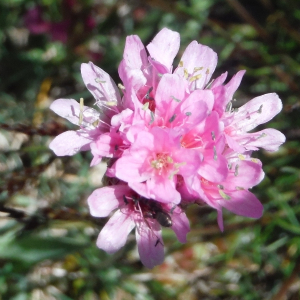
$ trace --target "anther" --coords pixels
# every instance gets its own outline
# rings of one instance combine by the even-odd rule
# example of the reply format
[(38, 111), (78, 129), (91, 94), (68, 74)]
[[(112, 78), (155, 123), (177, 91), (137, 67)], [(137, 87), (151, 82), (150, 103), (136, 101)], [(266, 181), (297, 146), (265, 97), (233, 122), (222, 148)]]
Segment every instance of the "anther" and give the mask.
[(234, 176), (238, 176), (239, 165), (237, 164), (235, 167), (235, 169)]
[(217, 160), (217, 155), (216, 146), (213, 147), (214, 155), (214, 160)]
[(84, 99), (82, 98), (80, 98), (80, 108), (79, 121), (79, 125), (80, 127), (83, 121), (83, 113), (84, 103)]
[(212, 140), (215, 141), (215, 135), (214, 131), (211, 132)]

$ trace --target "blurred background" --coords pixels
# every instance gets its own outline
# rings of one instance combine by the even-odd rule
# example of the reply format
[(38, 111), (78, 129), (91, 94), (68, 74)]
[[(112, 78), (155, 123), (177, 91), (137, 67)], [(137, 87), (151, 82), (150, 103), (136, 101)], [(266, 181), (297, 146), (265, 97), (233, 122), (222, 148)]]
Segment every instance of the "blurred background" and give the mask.
[[(127, 299), (150, 300), (154, 299), (251, 300), (300, 300), (300, 294), (300, 158), (300, 117), (300, 0), (173, 0), (116, 1), (112, 0), (0, 0), (0, 234), (0, 299), (26, 300), (55, 299), (68, 300)], [(103, 164), (90, 169), (91, 154), (83, 152), (72, 157), (57, 157), (47, 148), (53, 137), (66, 130), (75, 127), (49, 110), (49, 106), (56, 98), (84, 98), (87, 105), (92, 105), (94, 101), (84, 85), (80, 73), (80, 63), (91, 61), (106, 71), (119, 83), (117, 68), (122, 56), (126, 35), (138, 34), (145, 44), (149, 43), (156, 33), (165, 26), (182, 34), (179, 58), (186, 46), (194, 39), (218, 52), (219, 60), (213, 79), (227, 70), (230, 77), (242, 68), (248, 70), (235, 97), (243, 103), (256, 96), (271, 92), (277, 92), (284, 103), (283, 111), (265, 126), (281, 130), (287, 137), (287, 142), (275, 153), (259, 152), (254, 155), (264, 162), (265, 180), (252, 190), (266, 207), (263, 217), (257, 220), (236, 216), (224, 210), (225, 232), (221, 233), (217, 225), (215, 211), (207, 207), (191, 206), (188, 211), (191, 227), (187, 244), (180, 244), (170, 229), (164, 229), (165, 262), (151, 270), (147, 269), (140, 263), (133, 233), (129, 238), (125, 248), (110, 256), (95, 246), (95, 241), (106, 220), (90, 217), (86, 200), (93, 190), (101, 186), (101, 179), (104, 171)]]

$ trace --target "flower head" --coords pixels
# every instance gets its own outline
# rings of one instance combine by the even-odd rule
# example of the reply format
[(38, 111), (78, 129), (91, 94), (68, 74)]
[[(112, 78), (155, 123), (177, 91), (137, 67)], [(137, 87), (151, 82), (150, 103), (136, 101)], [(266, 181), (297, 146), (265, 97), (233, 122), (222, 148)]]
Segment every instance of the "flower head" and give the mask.
[[(80, 150), (90, 149), (94, 157), (90, 165), (98, 164), (103, 157), (110, 158), (106, 175), (110, 184), (94, 191), (88, 199), (91, 215), (98, 217), (105, 217), (115, 211), (100, 233), (97, 242), (98, 247), (112, 254), (122, 247), (132, 229), (136, 228), (136, 238), (141, 259), (145, 266), (152, 267), (163, 261), (163, 243), (161, 235), (161, 226), (172, 228), (180, 242), (185, 242), (189, 224), (183, 208), (191, 204), (207, 204), (217, 210), (219, 228), (224, 231), (222, 215), (223, 208), (240, 215), (252, 218), (260, 218), (264, 209), (259, 200), (248, 190), (263, 180), (264, 174), (261, 161), (250, 157), (253, 151), (263, 148), (268, 151), (276, 151), (285, 140), (284, 135), (275, 129), (264, 129), (255, 133), (248, 132), (273, 118), (282, 108), (281, 99), (275, 94), (267, 94), (253, 99), (238, 109), (232, 109), (233, 96), (241, 81), (245, 71), (240, 71), (225, 85), (226, 73), (211, 81), (217, 62), (217, 55), (213, 50), (194, 41), (190, 43), (183, 53), (179, 64), (173, 71), (173, 61), (179, 49), (180, 37), (178, 33), (164, 28), (155, 37), (149, 45), (145, 48), (138, 36), (127, 36), (123, 58), (119, 67), (119, 74), (122, 81), (122, 99), (115, 84), (107, 73), (91, 63), (82, 65), (82, 77), (87, 87), (95, 98), (99, 111), (82, 107), (74, 100), (58, 99), (51, 107), (54, 111), (81, 127), (78, 131), (61, 134), (49, 146), (59, 155), (71, 155)], [(67, 145), (64, 134), (77, 137)]]

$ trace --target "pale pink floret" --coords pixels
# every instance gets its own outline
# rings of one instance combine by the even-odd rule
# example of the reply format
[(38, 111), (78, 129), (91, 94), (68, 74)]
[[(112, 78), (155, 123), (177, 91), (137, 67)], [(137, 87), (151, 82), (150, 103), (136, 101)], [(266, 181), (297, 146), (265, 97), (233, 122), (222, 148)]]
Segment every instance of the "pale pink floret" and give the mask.
[[(81, 151), (85, 151), (91, 149), (91, 144), (95, 141), (104, 133), (110, 131), (110, 121), (115, 115), (119, 114), (119, 110), (123, 107), (117, 86), (108, 74), (90, 62), (89, 64), (82, 64), (81, 69), (82, 77), (87, 87), (94, 97), (97, 105), (102, 109), (99, 113), (95, 109), (84, 106), (81, 108), (78, 102), (72, 99), (59, 99), (53, 102), (50, 107), (54, 112), (76, 125), (80, 126), (80, 129), (76, 131), (68, 131), (61, 134), (52, 141), (49, 146), (58, 156), (73, 155)], [(97, 154), (92, 163), (92, 166), (101, 161), (101, 156)], [(93, 151), (97, 153), (96, 149), (92, 145)]]
[(224, 181), (217, 183), (211, 182), (202, 177), (193, 180), (192, 185), (195, 193), (206, 203), (216, 209), (220, 215), (218, 218), (218, 222), (221, 230), (223, 230), (223, 224), (221, 215), (222, 213), (222, 206), (236, 214), (252, 218), (260, 218), (263, 211), (263, 207), (259, 200), (250, 192), (247, 190), (261, 182), (264, 177), (264, 173), (262, 169), (262, 165), (260, 161), (256, 159), (252, 159), (246, 156), (237, 156), (233, 151), (230, 158), (230, 153), (226, 156), (228, 157), (229, 169), (228, 175)]
[(68, 131), (61, 134), (54, 138), (54, 140), (50, 143), (49, 148), (54, 151), (55, 154), (59, 156), (71, 156), (75, 154), (80, 151), (85, 151), (90, 149), (90, 144), (96, 137), (100, 135), (103, 129), (99, 125), (98, 127), (99, 114), (97, 111), (91, 108), (84, 106), (82, 112), (82, 121), (79, 125), (80, 116), (81, 112), (79, 103), (72, 99), (58, 99), (51, 104), (50, 108), (61, 117), (65, 118), (72, 123), (79, 126), (80, 125), (81, 129), (74, 131)]
[[(268, 151), (277, 151), (280, 145), (285, 142), (285, 136), (280, 131), (273, 129), (265, 129), (259, 132), (249, 133), (247, 132), (258, 126), (267, 122), (280, 112), (282, 108), (282, 103), (277, 94), (273, 93), (267, 94), (255, 98), (246, 103), (236, 111), (225, 113), (222, 119), (227, 126), (225, 126), (225, 134), (230, 145), (230, 139), (234, 140), (239, 146), (243, 147), (243, 151), (256, 150), (262, 148)], [(241, 153), (240, 148), (236, 148), (231, 143), (232, 149)]]
[(115, 176), (120, 179), (128, 183), (131, 188), (144, 197), (158, 200), (162, 202), (178, 204), (181, 199), (180, 195), (176, 189), (176, 175), (179, 174), (183, 176), (191, 176), (196, 173), (201, 161), (201, 157), (197, 150), (181, 148), (180, 140), (181, 134), (171, 129), (165, 128), (154, 127), (148, 132), (142, 131), (136, 135), (136, 140), (129, 149), (124, 151), (123, 156), (119, 158), (113, 167), (115, 170)]
[[(127, 185), (119, 185), (104, 187), (96, 190), (89, 196), (88, 201), (91, 215), (97, 217), (107, 217), (112, 211), (116, 210), (112, 216), (101, 231), (97, 240), (97, 246), (105, 251), (109, 253), (114, 253), (125, 245), (128, 235), (134, 227), (136, 230), (136, 239), (141, 260), (144, 265), (149, 268), (153, 268), (154, 266), (162, 263), (164, 258), (164, 249), (161, 234), (161, 227), (156, 219), (147, 216), (147, 211), (143, 211), (143, 207), (139, 205), (139, 201), (135, 199), (135, 202), (131, 200), (134, 194)], [(190, 229), (188, 220), (181, 208), (177, 207), (171, 211), (171, 207), (161, 203), (163, 209), (167, 212), (169, 212), (172, 219), (172, 224), (171, 229), (173, 229), (179, 241), (183, 243), (186, 242), (186, 236)]]
[(259, 132), (249, 133), (248, 132), (256, 127), (269, 121), (282, 110), (282, 103), (277, 94), (273, 93), (262, 95), (251, 100), (238, 109), (231, 109), (231, 103), (234, 94), (240, 84), (245, 71), (239, 71), (227, 84), (223, 85), (227, 75), (227, 73), (223, 74), (214, 81), (210, 87), (215, 96), (215, 102), (213, 110), (218, 112), (221, 120), (224, 124), (224, 133), (229, 147), (238, 152), (242, 153), (246, 151), (262, 148), (268, 151), (277, 151), (280, 145), (285, 142), (285, 136), (277, 130), (273, 129), (265, 129)]
[(119, 91), (115, 83), (111, 77), (104, 71), (100, 68), (95, 65), (91, 62), (87, 63), (89, 64), (83, 63), (81, 66), (81, 74), (84, 82), (86, 86), (96, 100), (96, 104), (100, 107), (103, 114), (102, 120), (105, 116), (110, 119), (113, 115), (117, 114), (122, 107), (121, 99)]
[(65, 132), (54, 139), (49, 147), (58, 155), (72, 155), (80, 151), (90, 149), (94, 156), (91, 166), (99, 163), (103, 157), (113, 158), (105, 176), (123, 183), (95, 190), (88, 199), (91, 215), (98, 217), (106, 217), (116, 210), (100, 233), (97, 242), (97, 246), (109, 253), (114, 253), (125, 245), (129, 233), (136, 227), (136, 238), (141, 259), (144, 265), (150, 268), (162, 262), (164, 255), (160, 224), (152, 213), (147, 201), (157, 203), (172, 219), (172, 228), (180, 242), (186, 242), (186, 235), (189, 230), (188, 220), (179, 204), (205, 203), (218, 210), (218, 222), (220, 229), (224, 230), (222, 212), (223, 207), (236, 214), (253, 218), (261, 217), (263, 210), (262, 204), (249, 190), (263, 179), (264, 175), (260, 161), (250, 157), (252, 151), (262, 148), (268, 151), (276, 151), (285, 140), (285, 136), (276, 129), (264, 129), (258, 132), (248, 133), (254, 128), (271, 120), (282, 108), (281, 99), (274, 93), (256, 97), (238, 109), (232, 109), (233, 96), (241, 81), (245, 71), (240, 71), (226, 84), (227, 71), (212, 82), (211, 78), (217, 63), (217, 54), (211, 49), (194, 41), (189, 44), (183, 54), (178, 67), (173, 71), (173, 61), (179, 49), (180, 37), (178, 33), (164, 28), (154, 38), (146, 49), (138, 36), (127, 36), (122, 62), (119, 67), (119, 74), (123, 82), (122, 91), (124, 95), (121, 99), (117, 86), (107, 73), (91, 63), (82, 65), (81, 69), (83, 80), (101, 109), (101, 114), (84, 106), (83, 111), (75, 100), (59, 99), (50, 106), (59, 115), (80, 126), (80, 130)]

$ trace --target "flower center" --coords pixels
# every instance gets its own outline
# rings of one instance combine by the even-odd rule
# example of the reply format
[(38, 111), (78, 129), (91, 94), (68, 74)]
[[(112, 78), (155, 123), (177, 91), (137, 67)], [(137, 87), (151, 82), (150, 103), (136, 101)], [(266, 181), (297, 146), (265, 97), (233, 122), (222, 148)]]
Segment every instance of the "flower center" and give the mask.
[(164, 153), (159, 153), (157, 154), (156, 155), (156, 159), (153, 159), (151, 162), (151, 166), (156, 169), (160, 171), (161, 172), (164, 170), (169, 169), (173, 164), (173, 159), (168, 155)]
[(180, 142), (182, 147), (185, 148), (189, 148), (193, 149), (198, 148), (202, 148), (203, 146), (203, 141), (201, 137), (201, 136), (198, 135), (190, 132), (186, 134), (182, 137), (182, 138)]

